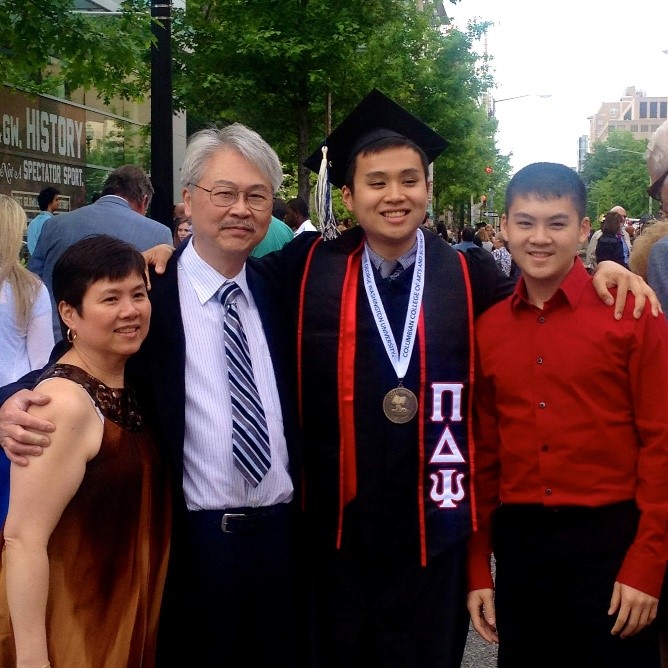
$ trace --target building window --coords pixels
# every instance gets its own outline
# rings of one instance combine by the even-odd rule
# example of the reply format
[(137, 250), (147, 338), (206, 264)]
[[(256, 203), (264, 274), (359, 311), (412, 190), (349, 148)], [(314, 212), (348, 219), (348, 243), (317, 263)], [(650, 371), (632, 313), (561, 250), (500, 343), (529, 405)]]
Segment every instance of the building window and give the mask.
[(630, 131), (633, 132), (637, 133), (638, 131), (638, 125), (636, 124), (630, 126)]
[(658, 105), (657, 101), (654, 101), (650, 102), (650, 118), (658, 118)]
[(668, 118), (668, 102), (666, 101), (662, 101), (659, 103), (660, 107), (659, 118), (663, 118), (664, 119)]
[(646, 118), (648, 117), (647, 112), (647, 102), (640, 102), (640, 105), (639, 118)]
[(650, 131), (649, 129), (649, 125), (645, 124), (643, 124), (640, 126), (640, 130), (642, 133), (646, 133)]

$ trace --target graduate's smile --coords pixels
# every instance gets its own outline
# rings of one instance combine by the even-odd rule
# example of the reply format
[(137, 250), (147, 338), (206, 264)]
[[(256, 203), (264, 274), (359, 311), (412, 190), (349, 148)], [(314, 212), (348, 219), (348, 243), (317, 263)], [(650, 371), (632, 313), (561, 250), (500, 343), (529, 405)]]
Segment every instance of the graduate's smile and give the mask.
[(417, 229), (424, 219), (427, 206), (428, 195), (426, 173), (419, 153), (411, 147), (399, 146), (357, 156), (353, 190), (345, 186), (342, 191), (344, 202), (349, 210), (353, 212), (366, 234), (368, 242), (374, 251), (386, 259), (396, 259), (409, 250), (415, 242)]

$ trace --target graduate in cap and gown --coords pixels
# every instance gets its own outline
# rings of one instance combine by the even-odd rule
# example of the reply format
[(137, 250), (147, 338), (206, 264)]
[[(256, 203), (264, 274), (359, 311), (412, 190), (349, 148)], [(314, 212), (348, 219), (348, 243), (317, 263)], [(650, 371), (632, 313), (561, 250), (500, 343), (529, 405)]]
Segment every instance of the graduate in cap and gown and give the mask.
[(468, 631), (465, 567), (466, 541), (472, 529), (472, 496), (469, 484), (474, 317), (511, 292), (513, 287), (487, 252), (461, 254), (436, 235), (421, 229), (428, 203), (428, 166), (448, 144), (443, 138), (379, 91), (373, 91), (327, 139), (324, 166), (320, 147), (305, 164), (342, 190), (343, 200), (360, 225), (341, 236), (302, 234), (279, 254), (287, 294), (295, 296), (292, 306), (298, 333), (300, 409), (305, 433), (304, 505), (312, 551), (316, 666), (460, 666)]

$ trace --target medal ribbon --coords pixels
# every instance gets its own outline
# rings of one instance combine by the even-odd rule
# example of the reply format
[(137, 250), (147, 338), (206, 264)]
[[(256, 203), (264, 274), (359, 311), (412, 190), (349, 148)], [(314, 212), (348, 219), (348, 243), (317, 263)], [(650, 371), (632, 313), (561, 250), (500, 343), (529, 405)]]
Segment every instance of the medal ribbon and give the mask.
[(378, 293), (367, 246), (365, 244), (362, 262), (362, 272), (365, 289), (374, 320), (389, 359), (397, 375), (400, 387), (407, 371), (416, 337), (418, 317), (420, 313), (423, 291), (425, 269), (424, 260), (424, 239), (422, 230), (417, 229), (417, 250), (414, 270), (402, 339), (401, 346), (397, 347), (382, 301)]

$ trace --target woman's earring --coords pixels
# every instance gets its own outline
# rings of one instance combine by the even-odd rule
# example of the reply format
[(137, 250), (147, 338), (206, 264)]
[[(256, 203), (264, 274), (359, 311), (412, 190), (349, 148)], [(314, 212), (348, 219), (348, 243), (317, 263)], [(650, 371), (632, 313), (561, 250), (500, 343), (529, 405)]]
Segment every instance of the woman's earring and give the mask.
[(73, 331), (69, 328), (68, 327), (66, 334), (67, 341), (72, 345), (75, 340), (78, 334), (71, 332)]

